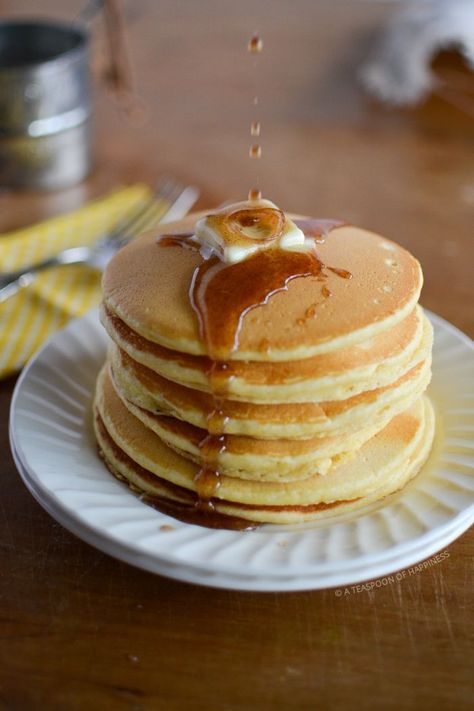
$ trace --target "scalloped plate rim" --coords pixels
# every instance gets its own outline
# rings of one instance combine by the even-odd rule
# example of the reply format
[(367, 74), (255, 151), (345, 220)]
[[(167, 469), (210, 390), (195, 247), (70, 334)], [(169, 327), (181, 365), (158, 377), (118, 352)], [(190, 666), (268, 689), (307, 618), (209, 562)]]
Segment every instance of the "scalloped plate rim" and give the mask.
[(387, 559), (376, 564), (371, 568), (363, 565), (360, 570), (336, 571), (331, 574), (293, 575), (271, 577), (257, 574), (241, 576), (216, 570), (208, 570), (181, 563), (170, 563), (151, 556), (141, 555), (137, 556), (137, 552), (132, 546), (128, 547), (115, 539), (106, 535), (100, 536), (84, 521), (74, 518), (50, 505), (47, 498), (43, 499), (40, 492), (35, 489), (31, 481), (24, 477), (23, 466), (14, 449), (14, 458), (25, 485), (42, 508), (71, 533), (93, 547), (114, 558), (154, 574), (162, 575), (181, 582), (217, 588), (261, 592), (291, 592), (314, 589), (320, 590), (357, 584), (392, 574), (415, 565), (450, 544), (466, 531), (474, 521), (473, 516), (466, 516), (460, 523), (431, 542), (429, 546), (423, 545), (401, 556)]
[[(428, 545), (445, 531), (451, 531), (457, 524), (465, 521), (471, 510), (474, 516), (474, 503), (466, 509), (458, 513), (440, 526), (432, 528), (410, 541), (404, 541), (376, 553), (367, 553), (351, 560), (317, 563), (305, 567), (289, 565), (282, 569), (281, 565), (275, 568), (268, 565), (260, 575), (282, 576), (295, 575), (301, 576), (326, 575), (345, 566), (354, 573), (357, 568), (373, 565), (377, 562), (386, 560), (390, 551), (390, 558), (402, 555), (419, 546)], [(10, 426), (11, 441), (17, 457), (25, 469), (21, 474), (26, 484), (25, 476), (37, 481), (37, 486), (44, 491), (44, 486), (40, 483), (22, 451), (20, 443), (15, 440), (15, 411), (17, 398), (31, 369), (58, 337), (56, 332), (44, 345), (30, 362), (21, 375), (16, 386), (12, 402)], [(126, 543), (99, 526), (99, 530), (58, 498), (54, 491), (47, 489), (47, 496), (52, 499), (53, 510), (61, 509), (62, 515), (72, 517), (89, 529), (94, 536), (105, 536), (110, 543), (121, 547), (126, 546), (132, 555), (149, 556), (156, 560), (157, 556), (153, 556), (149, 551), (141, 548), (139, 543)], [(201, 561), (193, 568), (219, 574), (239, 575), (242, 565), (234, 566), (221, 563), (215, 564)], [(474, 347), (472, 341), (462, 332), (444, 319), (427, 311), (432, 320), (448, 331), (470, 349)], [(174, 566), (185, 566), (190, 564), (175, 556), (160, 552), (158, 558), (164, 563)], [(83, 317), (70, 322), (63, 331), (73, 327), (79, 321), (96, 318), (94, 310)], [(302, 533), (317, 529), (301, 529)], [(252, 532), (247, 532), (243, 535), (252, 535)], [(44, 507), (44, 502), (41, 498), (40, 502)], [(279, 527), (279, 533), (285, 530)], [(255, 570), (255, 577), (260, 573)], [(268, 534), (271, 535), (272, 531), (268, 529)]]

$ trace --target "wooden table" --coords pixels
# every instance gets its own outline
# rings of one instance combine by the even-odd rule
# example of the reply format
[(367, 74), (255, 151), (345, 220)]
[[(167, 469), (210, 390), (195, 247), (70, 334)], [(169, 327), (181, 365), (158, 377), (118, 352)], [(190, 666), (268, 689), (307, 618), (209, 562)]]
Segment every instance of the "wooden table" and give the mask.
[[(7, 422), (13, 378), (0, 384), (1, 450), (0, 544), (1, 596), (0, 698), (5, 709), (233, 709), (463, 709), (472, 701), (473, 583), (474, 531), (451, 545), (443, 562), (381, 589), (339, 596), (332, 590), (291, 594), (248, 594), (199, 588), (150, 575), (109, 558), (70, 535), (37, 505), (20, 481), (9, 453)], [(282, 0), (230, 3), (129, 0), (130, 43), (138, 89), (150, 113), (145, 125), (130, 125), (117, 111), (112, 99), (97, 88), (97, 146), (95, 172), (83, 186), (52, 195), (0, 194), (0, 231), (68, 210), (122, 182), (152, 179), (165, 170), (202, 186), (202, 207), (245, 196), (256, 180), (254, 163), (247, 159), (254, 75), (244, 44), (256, 28), (262, 33), (266, 45), (256, 70), (264, 155), (257, 168), (264, 193), (285, 208), (316, 215), (341, 217), (383, 233), (411, 249), (421, 261), (426, 275), (422, 303), (473, 336), (472, 292), (474, 177), (474, 119), (437, 97), (414, 111), (388, 111), (370, 102), (359, 90), (354, 75), (375, 28), (393, 11), (393, 5), (346, 1)], [(43, 0), (42, 12), (72, 18), (83, 3)], [(32, 14), (30, 1), (0, 2), (0, 13)]]

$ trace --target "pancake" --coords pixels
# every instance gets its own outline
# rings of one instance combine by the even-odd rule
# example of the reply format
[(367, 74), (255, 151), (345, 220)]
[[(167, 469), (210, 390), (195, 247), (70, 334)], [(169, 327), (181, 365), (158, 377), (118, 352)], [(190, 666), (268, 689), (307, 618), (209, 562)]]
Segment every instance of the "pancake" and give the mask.
[[(230, 360), (271, 361), (287, 361), (307, 358), (361, 342), (393, 327), (412, 312), (418, 300), (422, 284), (422, 272), (416, 259), (400, 246), (368, 231), (344, 225), (331, 231), (324, 243), (317, 245), (317, 251), (324, 265), (349, 271), (353, 279), (345, 279), (330, 270), (325, 275), (323, 283), (332, 297), (323, 297), (321, 278), (311, 277), (291, 280), (284, 291), (272, 295), (268, 302), (249, 311), (242, 322), (238, 349), (231, 355)], [(118, 316), (130, 329), (148, 340), (175, 351), (206, 356), (206, 348), (188, 294), (194, 271), (204, 261), (199, 252), (177, 246), (162, 247), (157, 241), (157, 235), (193, 232), (197, 215), (191, 215), (181, 221), (170, 223), (131, 242), (113, 258), (103, 277), (104, 301), (109, 311)]]
[[(431, 377), (431, 358), (418, 364), (394, 383), (386, 387), (370, 390), (344, 401), (331, 401), (319, 403), (293, 403), (270, 405), (262, 405), (221, 399), (222, 427), (219, 433), (241, 435), (262, 439), (303, 438), (332, 434), (347, 434), (364, 427), (367, 422), (382, 422), (384, 418), (389, 419), (408, 407), (426, 389)], [(115, 385), (122, 398), (151, 413), (167, 415), (206, 430), (215, 407), (213, 399), (210, 395), (179, 385), (165, 379), (134, 361), (124, 352), (112, 344), (109, 356)]]
[[(357, 456), (335, 466), (328, 475), (315, 475), (303, 480), (289, 483), (259, 482), (237, 479), (223, 474), (211, 502), (218, 512), (254, 521), (281, 522), (297, 522), (320, 517), (330, 506), (331, 512), (357, 508), (396, 491), (415, 475), (428, 455), (434, 434), (434, 417), (428, 398), (419, 398), (408, 410), (392, 419), (389, 424), (361, 447)], [(196, 501), (198, 467), (165, 445), (160, 438), (129, 412), (112, 389), (108, 405), (99, 399), (96, 403), (95, 431), (104, 459), (111, 468), (144, 493), (167, 497), (168, 483), (182, 491), (180, 495), (189, 502)], [(189, 497), (187, 492), (193, 492), (194, 496)], [(143, 471), (151, 476), (143, 476)]]
[[(393, 382), (419, 362), (430, 355), (432, 344), (432, 328), (418, 307), (387, 334), (383, 333), (367, 342), (338, 351), (298, 361), (272, 363), (226, 362), (226, 398), (258, 403), (277, 402), (309, 402), (346, 399), (366, 390), (383, 387)], [(174, 353), (135, 334), (119, 319), (103, 308), (102, 321), (111, 338), (134, 360), (172, 381), (210, 394), (215, 386), (211, 364), (208, 359)]]
[[(259, 481), (292, 481), (304, 478), (315, 473), (325, 473), (344, 456), (352, 456), (357, 449), (385, 425), (392, 418), (386, 415), (382, 419), (374, 422), (349, 434), (301, 439), (288, 439), (268, 440), (252, 437), (229, 435), (221, 436), (215, 462), (219, 472), (240, 478)], [(115, 385), (115, 390), (128, 410), (146, 426), (156, 434), (171, 448), (202, 467), (206, 464), (202, 449), (208, 438), (208, 431), (191, 425), (173, 417), (151, 413), (135, 405), (124, 396)], [(97, 393), (98, 400), (110, 400), (110, 390), (115, 384), (107, 368), (98, 380)]]
[(290, 218), (266, 200), (232, 205), (206, 216), (196, 214), (138, 238), (114, 256), (104, 274), (101, 320), (112, 341), (104, 367), (98, 378), (94, 406), (96, 435), (101, 455), (109, 470), (156, 507), (190, 522), (233, 528), (230, 522), (289, 523), (316, 519), (359, 509), (400, 489), (419, 471), (431, 448), (435, 420), (429, 400), (423, 396), (431, 375), (432, 328), (418, 303), (423, 276), (418, 261), (398, 245), (370, 232), (334, 221)]

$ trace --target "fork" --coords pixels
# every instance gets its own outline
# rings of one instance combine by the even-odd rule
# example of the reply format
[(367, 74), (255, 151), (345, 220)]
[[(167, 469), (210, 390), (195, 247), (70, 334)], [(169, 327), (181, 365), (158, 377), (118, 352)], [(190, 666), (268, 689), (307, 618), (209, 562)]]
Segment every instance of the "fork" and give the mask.
[(131, 240), (135, 235), (159, 221), (166, 222), (183, 217), (197, 200), (200, 191), (194, 186), (185, 187), (171, 177), (164, 177), (159, 182), (153, 195), (132, 212), (132, 214), (120, 219), (113, 229), (101, 237), (91, 246), (74, 247), (65, 249), (53, 256), (35, 264), (14, 272), (0, 273), (0, 304), (33, 282), (39, 273), (52, 267), (74, 264), (86, 264), (102, 272), (115, 253)]

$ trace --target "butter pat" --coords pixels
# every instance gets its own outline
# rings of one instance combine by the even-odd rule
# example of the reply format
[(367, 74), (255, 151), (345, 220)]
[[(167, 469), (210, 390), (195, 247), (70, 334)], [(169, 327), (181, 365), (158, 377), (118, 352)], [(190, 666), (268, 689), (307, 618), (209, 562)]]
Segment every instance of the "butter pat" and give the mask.
[(271, 201), (263, 199), (251, 201), (243, 201), (229, 205), (199, 220), (196, 225), (195, 235), (202, 248), (206, 248), (217, 254), (221, 260), (227, 263), (238, 263), (260, 250), (272, 247), (288, 250), (307, 250), (308, 246), (303, 232)]

